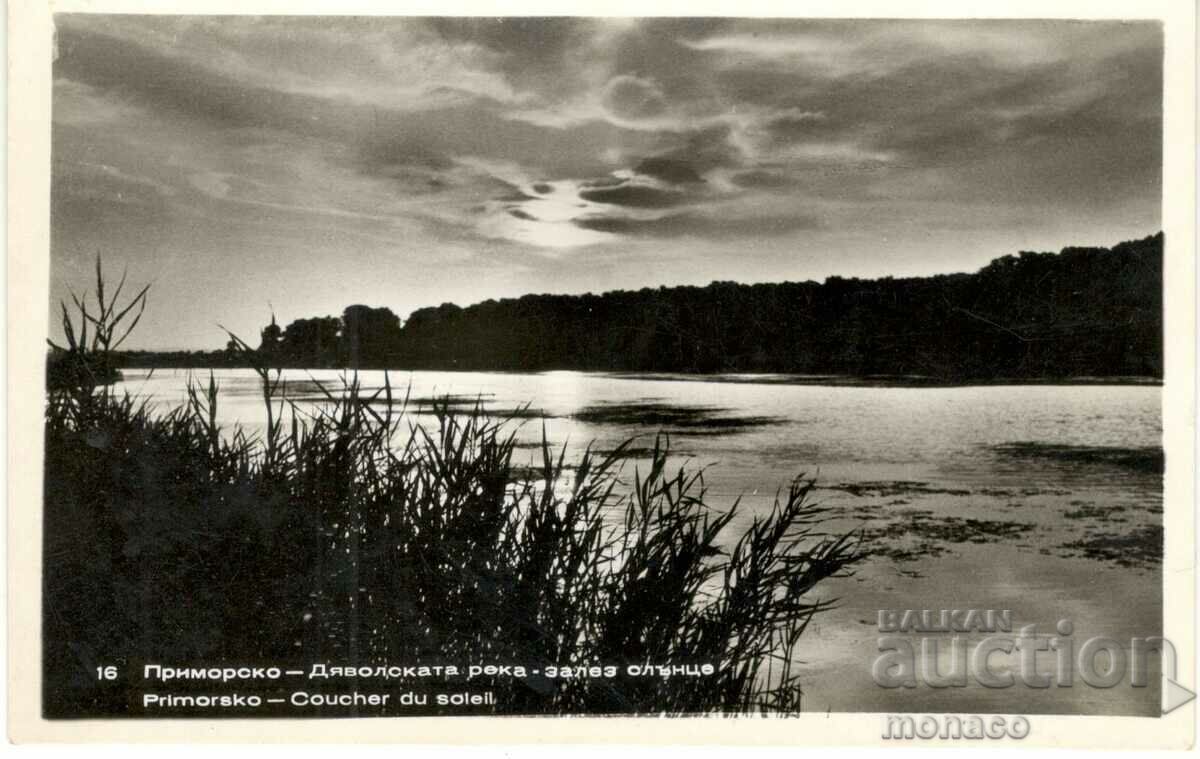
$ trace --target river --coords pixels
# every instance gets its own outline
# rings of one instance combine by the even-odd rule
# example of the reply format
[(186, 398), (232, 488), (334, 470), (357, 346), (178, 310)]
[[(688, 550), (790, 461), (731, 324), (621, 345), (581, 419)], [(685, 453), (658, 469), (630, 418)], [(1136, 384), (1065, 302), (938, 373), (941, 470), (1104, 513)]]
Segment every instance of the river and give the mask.
[[(1153, 385), (1054, 385), (931, 387), (818, 384), (781, 377), (624, 376), (574, 372), (526, 374), (392, 371), (389, 377), (397, 395), (410, 394), (413, 419), (427, 418), (428, 398), (447, 395), (503, 415), (519, 408), (521, 454), (533, 461), (541, 436), (568, 448), (568, 461), (589, 443), (604, 450), (638, 434), (641, 446), (652, 445), (654, 432), (665, 428), (678, 461), (705, 467), (710, 506), (722, 509), (741, 496), (744, 519), (770, 506), (778, 489), (802, 472), (817, 479), (816, 499), (831, 509), (836, 529), (862, 529), (876, 551), (849, 577), (833, 579), (818, 594), (840, 599), (837, 607), (815, 619), (802, 642), (804, 709), (811, 711), (1025, 712), (1099, 714), (1157, 714), (1160, 694), (1156, 675), (1147, 687), (1132, 687), (1128, 677), (1114, 687), (1030, 687), (1018, 678), (1012, 687), (989, 689), (972, 680), (966, 688), (883, 688), (872, 679), (872, 664), (879, 655), (878, 610), (1010, 609), (1015, 629), (1034, 623), (1041, 634), (1052, 634), (1059, 619), (1071, 620), (1076, 648), (1093, 635), (1128, 642), (1161, 632), (1161, 389)], [(218, 370), (221, 422), (261, 430), (265, 419), (257, 379), (249, 370)], [(182, 401), (189, 371), (126, 370), (122, 387), (165, 408)], [(284, 376), (301, 403), (316, 403), (311, 381), (337, 386), (340, 372), (288, 370)], [(363, 372), (359, 378), (366, 388), (381, 386), (382, 372)], [(207, 381), (207, 369), (193, 374)]]

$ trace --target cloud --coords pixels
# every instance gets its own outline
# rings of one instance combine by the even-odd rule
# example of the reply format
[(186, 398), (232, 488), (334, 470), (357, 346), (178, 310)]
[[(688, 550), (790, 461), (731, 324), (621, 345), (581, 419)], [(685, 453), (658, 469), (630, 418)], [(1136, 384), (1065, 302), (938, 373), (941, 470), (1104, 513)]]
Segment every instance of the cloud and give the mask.
[(827, 76), (843, 77), (855, 73), (862, 73), (877, 68), (879, 64), (858, 56), (859, 44), (852, 38), (831, 34), (809, 33), (763, 33), (751, 32), (711, 37), (684, 43), (689, 49), (722, 54), (722, 66), (737, 66), (748, 57), (775, 64), (802, 66)]
[(793, 187), (798, 184), (798, 179), (789, 173), (758, 169), (733, 174), (730, 178), (731, 182), (739, 187), (750, 188), (766, 188), (771, 189)]
[(643, 160), (633, 168), (636, 173), (656, 179), (669, 184), (680, 185), (703, 183), (703, 179), (689, 163), (685, 161), (661, 157), (651, 157)]
[(619, 119), (631, 121), (654, 118), (663, 114), (667, 108), (663, 93), (653, 82), (632, 76), (623, 75), (614, 78), (607, 84), (602, 95), (602, 101), (608, 112)]
[[(241, 281), (270, 281), (278, 268), (319, 271), (308, 279), (333, 281), (335, 270), (367, 264), (386, 274), (358, 281), (379, 301), (394, 291), (397, 309), (436, 290), (447, 298), (510, 292), (637, 285), (624, 270), (649, 272), (665, 281), (730, 274), (723, 255), (738, 250), (737, 269), (762, 279), (802, 276), (793, 251), (806, 248), (811, 264), (831, 272), (857, 255), (860, 269), (893, 270), (882, 249), (906, 249), (910, 265), (962, 269), (1016, 248), (1119, 239), (1152, 233), (1160, 222), (1163, 28), (1147, 22), (712, 19), (125, 16), (57, 14), (59, 58), (54, 63), (52, 202), (56, 276), (94, 245), (129, 251), (155, 267), (171, 260), (194, 278), (216, 276), (183, 262), (208, 256)], [(291, 289), (320, 289), (297, 274)], [(954, 226), (955, 239), (930, 236)]]
[(763, 119), (762, 130), (771, 136), (774, 140), (785, 143), (810, 138), (817, 130), (813, 127), (828, 118), (824, 112), (808, 111), (797, 108), (789, 108), (771, 115)]
[(238, 81), (245, 85), (287, 93), (407, 110), (441, 107), (477, 97), (505, 103), (521, 103), (527, 96), (515, 90), (504, 76), (495, 71), (501, 55), (477, 43), (447, 40), (418, 20), (382, 25), (368, 18), (343, 17), (323, 18), (320, 23), (298, 24), (295, 19), (268, 17), (127, 16), (116, 18), (99, 16), (80, 24), (74, 16), (60, 15), (59, 32), (89, 31), (99, 33)]
[(578, 194), (581, 198), (598, 203), (611, 204), (639, 208), (665, 208), (678, 205), (685, 201), (685, 196), (681, 193), (643, 185), (623, 184), (619, 186), (606, 188), (585, 189)]
[(734, 238), (746, 235), (781, 236), (820, 229), (822, 225), (817, 217), (804, 214), (769, 216), (725, 217), (689, 211), (655, 218), (638, 218), (618, 216), (590, 215), (575, 220), (575, 224), (584, 229), (631, 237), (664, 238), (688, 237), (695, 238), (720, 239)]

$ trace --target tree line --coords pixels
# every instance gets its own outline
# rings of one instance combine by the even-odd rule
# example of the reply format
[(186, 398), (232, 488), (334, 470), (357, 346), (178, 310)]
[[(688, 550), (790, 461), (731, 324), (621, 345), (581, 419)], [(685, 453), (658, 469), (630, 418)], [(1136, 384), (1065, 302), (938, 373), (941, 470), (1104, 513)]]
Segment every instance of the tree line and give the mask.
[[(996, 259), (977, 272), (906, 278), (857, 279), (832, 276), (825, 280), (746, 285), (721, 280), (703, 287), (681, 286), (577, 295), (527, 295), (516, 299), (488, 300), (465, 308), (449, 303), (414, 311), (405, 322), (387, 308), (352, 305), (340, 315), (298, 319), (281, 328), (274, 321), (262, 331), (258, 352), (282, 366), (531, 371), (559, 369), (647, 372), (773, 372), (867, 376), (915, 376), (947, 380), (1162, 375), (1162, 261), (1164, 238), (1162, 233), (1109, 248), (1068, 247), (1057, 253), (1024, 252)], [(231, 348), (224, 351), (183, 354), (125, 353), (126, 366), (170, 365), (185, 358), (192, 365), (238, 365), (246, 360)]]

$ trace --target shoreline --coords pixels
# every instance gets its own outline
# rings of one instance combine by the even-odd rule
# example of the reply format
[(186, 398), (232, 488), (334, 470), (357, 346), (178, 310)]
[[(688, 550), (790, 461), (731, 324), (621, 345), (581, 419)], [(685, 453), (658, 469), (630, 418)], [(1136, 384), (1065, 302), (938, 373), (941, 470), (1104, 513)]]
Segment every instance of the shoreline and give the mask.
[(915, 375), (798, 375), (767, 373), (761, 374), (746, 373), (724, 374), (650, 373), (600, 373), (617, 378), (651, 381), (701, 381), (737, 384), (766, 384), (847, 387), (947, 388), (956, 387), (993, 386), (1144, 386), (1162, 387), (1162, 379), (1151, 377), (1096, 377), (1040, 378), (948, 379)]
[[(493, 369), (421, 368), (371, 367), (356, 370), (404, 373), (427, 372), (473, 374), (538, 375), (557, 373), (572, 373), (624, 380), (701, 382), (715, 383), (880, 388), (943, 388), (989, 386), (1136, 386), (1163, 387), (1163, 379), (1149, 376), (1118, 376), (966, 378), (956, 379), (914, 375), (867, 375), (805, 374), (737, 372), (724, 373), (676, 372), (628, 372), (580, 369), (548, 369), (533, 371)], [(250, 370), (251, 366), (146, 366), (124, 365), (120, 370), (161, 371)], [(353, 372), (351, 367), (280, 367), (285, 370), (313, 372), (320, 371)]]

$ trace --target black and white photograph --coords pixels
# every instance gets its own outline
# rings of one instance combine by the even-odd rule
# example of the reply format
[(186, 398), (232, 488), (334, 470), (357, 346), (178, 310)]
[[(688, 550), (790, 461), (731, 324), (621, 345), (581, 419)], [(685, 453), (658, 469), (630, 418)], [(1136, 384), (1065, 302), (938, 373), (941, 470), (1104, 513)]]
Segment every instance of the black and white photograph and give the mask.
[(28, 694), (45, 721), (407, 718), (484, 716), (717, 717), (883, 714), (873, 739), (1021, 741), (1048, 715), (1169, 719), (1196, 687), (1163, 623), (1165, 514), (1164, 475), (1193, 466), (1164, 448), (1165, 266), (1195, 253), (1164, 219), (1164, 22), (1149, 18), (906, 18), (58, 14), (51, 21), (48, 276), (42, 397), (39, 692)]

